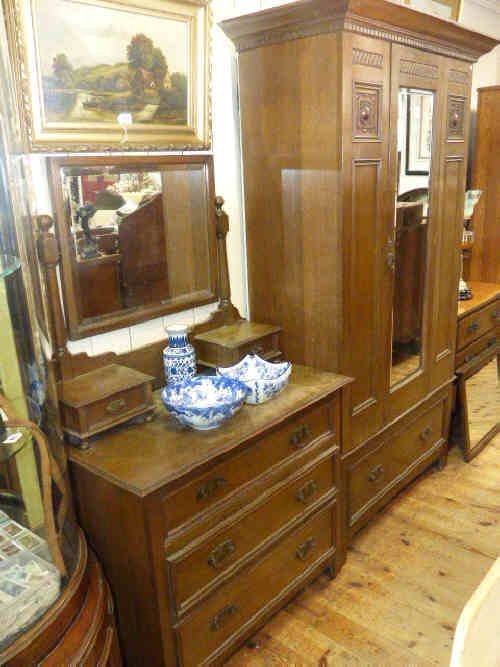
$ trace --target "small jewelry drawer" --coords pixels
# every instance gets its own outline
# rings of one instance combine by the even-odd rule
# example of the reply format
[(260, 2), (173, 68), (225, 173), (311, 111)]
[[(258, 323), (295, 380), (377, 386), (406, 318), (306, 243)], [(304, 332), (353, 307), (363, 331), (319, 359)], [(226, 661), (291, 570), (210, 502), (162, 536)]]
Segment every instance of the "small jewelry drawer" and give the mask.
[(212, 583), (286, 524), (305, 512), (310, 507), (314, 505), (328, 492), (332, 492), (335, 484), (335, 454), (330, 452), (322, 455), (319, 462), (302, 470), (267, 492), (247, 510), (240, 511), (231, 523), (221, 530), (211, 531), (209, 537), (196, 540), (180, 552), (167, 556), (174, 606), (181, 612), (186, 601), (198, 592)]
[(211, 663), (217, 658), (218, 649), (240, 630), (247, 621), (265, 613), (271, 605), (280, 601), (280, 596), (297, 585), (300, 579), (319, 566), (327, 566), (328, 557), (334, 557), (336, 539), (335, 530), (335, 502), (311, 516), (305, 523), (295, 529), (261, 558), (222, 586), (209, 599), (195, 607), (193, 612), (176, 626), (177, 637), (184, 667)]
[(279, 340), (280, 327), (272, 325), (250, 322), (243, 320), (234, 324), (222, 327), (198, 334), (193, 341), (196, 348), (198, 363), (207, 367), (224, 366), (230, 366), (237, 363), (248, 354), (257, 354), (265, 359), (271, 360), (280, 357)]
[(484, 334), (500, 324), (500, 301), (497, 300), (489, 305), (474, 312), (460, 319), (458, 323), (457, 344), (457, 350), (461, 350), (466, 345), (482, 336)]
[(347, 467), (348, 506), (349, 520), (351, 526), (381, 498), (385, 495), (388, 490), (411, 469), (412, 465), (418, 462), (433, 451), (435, 447), (443, 438), (443, 415), (444, 403), (440, 402), (429, 411), (401, 430), (394, 436), (384, 442), (376, 449)]
[[(180, 525), (202, 512), (211, 508), (217, 503), (236, 491), (242, 486), (267, 471), (270, 467), (283, 461), (322, 436), (331, 435), (338, 433), (337, 419), (338, 420), (337, 398), (332, 402), (326, 402), (315, 406), (290, 419), (264, 436), (236, 455), (214, 466), (210, 470), (166, 497), (164, 501), (164, 509), (167, 531)], [(330, 438), (325, 438), (323, 445), (325, 450), (333, 444)]]

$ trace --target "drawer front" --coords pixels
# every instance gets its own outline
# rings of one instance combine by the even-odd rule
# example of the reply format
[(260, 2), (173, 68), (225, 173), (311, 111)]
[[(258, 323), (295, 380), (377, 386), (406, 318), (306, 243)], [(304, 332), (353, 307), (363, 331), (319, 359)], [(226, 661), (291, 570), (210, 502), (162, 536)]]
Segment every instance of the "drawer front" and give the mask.
[[(244, 484), (266, 471), (269, 467), (292, 455), (322, 435), (336, 432), (336, 425), (330, 423), (330, 411), (337, 421), (337, 406), (331, 411), (332, 401), (314, 407), (291, 419), (239, 453), (215, 466), (208, 472), (166, 497), (164, 508), (168, 530), (173, 529), (197, 514), (211, 507)], [(324, 450), (333, 443), (325, 437)]]
[(473, 360), (477, 356), (489, 349), (497, 348), (500, 344), (500, 324), (492, 330), (485, 334), (479, 339), (471, 343), (461, 350), (456, 354), (455, 369)]
[(279, 596), (283, 591), (312, 566), (333, 553), (335, 542), (334, 503), (314, 515), (305, 523), (293, 531), (262, 558), (220, 588), (206, 601), (198, 606), (176, 629), (183, 666), (188, 667), (201, 664), (210, 664), (211, 658), (215, 651), (263, 608)]
[(145, 390), (144, 386), (139, 386), (116, 394), (111, 397), (97, 402), (88, 406), (87, 410), (88, 430), (92, 430), (113, 422), (117, 419), (121, 419), (125, 415), (130, 412), (134, 412), (141, 407), (145, 405)]
[(441, 402), (429, 411), (409, 425), (395, 436), (384, 443), (374, 451), (357, 462), (348, 471), (348, 498), (349, 516), (351, 524), (355, 522), (360, 514), (378, 500), (391, 485), (400, 476), (418, 459), (433, 448), (442, 437), (444, 404)]
[(288, 522), (297, 517), (334, 487), (335, 455), (327, 454), (321, 462), (282, 484), (254, 509), (235, 521), (232, 525), (218, 532), (194, 548), (187, 548), (180, 553), (168, 557), (170, 575), (176, 607), (180, 610), (184, 602), (198, 591), (207, 585), (248, 554)]
[(279, 333), (274, 333), (248, 343), (242, 345), (238, 351), (238, 357), (241, 359), (248, 354), (257, 354), (264, 358), (275, 355), (279, 352), (278, 342), (279, 338)]
[(457, 349), (459, 350), (471, 342), (475, 340), (496, 326), (500, 321), (500, 302), (497, 301), (465, 317), (458, 322)]

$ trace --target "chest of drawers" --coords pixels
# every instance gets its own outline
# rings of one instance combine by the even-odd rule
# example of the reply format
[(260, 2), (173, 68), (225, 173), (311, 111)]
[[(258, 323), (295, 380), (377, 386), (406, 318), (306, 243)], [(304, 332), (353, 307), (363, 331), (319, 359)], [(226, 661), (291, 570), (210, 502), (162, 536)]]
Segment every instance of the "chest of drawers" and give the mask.
[(325, 568), (334, 576), (345, 559), (343, 483), (340, 466), (340, 449), (345, 428), (344, 389), (349, 383), (349, 378), (295, 366), (288, 387), (280, 396), (261, 406), (246, 406), (229, 422), (216, 431), (194, 432), (176, 424), (161, 405), (152, 423), (127, 427), (101, 435), (89, 453), (71, 449), (70, 462), (79, 520), (104, 567), (115, 596), (121, 642), (126, 664), (175, 665), (217, 664), (223, 660), (289, 598)]

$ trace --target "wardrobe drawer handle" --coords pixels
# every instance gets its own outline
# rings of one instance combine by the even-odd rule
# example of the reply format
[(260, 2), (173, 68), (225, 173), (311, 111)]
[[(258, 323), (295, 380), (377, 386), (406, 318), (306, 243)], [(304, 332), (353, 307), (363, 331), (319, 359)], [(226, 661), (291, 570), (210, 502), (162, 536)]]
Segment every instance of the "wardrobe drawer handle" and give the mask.
[(420, 439), (424, 441), (427, 440), (430, 436), (432, 432), (432, 428), (430, 427), (426, 427), (420, 434)]
[(375, 482), (379, 480), (384, 474), (385, 470), (384, 471), (384, 467), (382, 464), (378, 464), (373, 468), (372, 469), (369, 474), (368, 479), (371, 482)]
[(217, 477), (211, 480), (210, 480), (199, 488), (196, 495), (196, 499), (198, 502), (204, 500), (213, 496), (217, 492), (219, 488), (225, 487), (227, 483), (225, 479), (221, 477)]
[(296, 448), (300, 448), (304, 446), (306, 439), (311, 437), (312, 433), (310, 426), (308, 424), (304, 424), (291, 435), (290, 440), (290, 444)]
[(467, 334), (470, 335), (472, 334), (480, 328), (480, 325), (476, 322), (474, 322), (468, 326), (467, 329)]
[(297, 501), (305, 504), (309, 499), (317, 490), (318, 486), (315, 480), (311, 480), (303, 486), (297, 490), (296, 495), (296, 499)]
[(296, 550), (296, 556), (299, 560), (304, 561), (308, 559), (316, 550), (317, 546), (315, 538), (309, 538), (303, 544), (298, 546)]
[(220, 544), (212, 550), (209, 556), (208, 561), (209, 565), (216, 569), (222, 567), (231, 554), (234, 553), (235, 549), (234, 543), (230, 539)]
[(213, 617), (210, 623), (210, 628), (212, 631), (216, 631), (220, 629), (222, 625), (226, 622), (233, 616), (237, 613), (238, 609), (235, 605), (231, 604), (222, 609), (220, 612)]
[(113, 401), (107, 405), (106, 410), (108, 413), (112, 414), (116, 414), (124, 410), (127, 406), (127, 402), (122, 398)]

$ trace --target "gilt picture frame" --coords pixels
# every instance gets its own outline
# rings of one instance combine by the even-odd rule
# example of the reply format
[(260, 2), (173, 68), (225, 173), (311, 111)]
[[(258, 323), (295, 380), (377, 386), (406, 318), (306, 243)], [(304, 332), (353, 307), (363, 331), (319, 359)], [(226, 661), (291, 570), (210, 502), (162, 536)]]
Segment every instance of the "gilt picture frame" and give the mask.
[(29, 152), (67, 152), (199, 150), (211, 148), (210, 101), (210, 37), (211, 17), (209, 0), (4, 0), (10, 53), (15, 77), (18, 111), (25, 150)]

